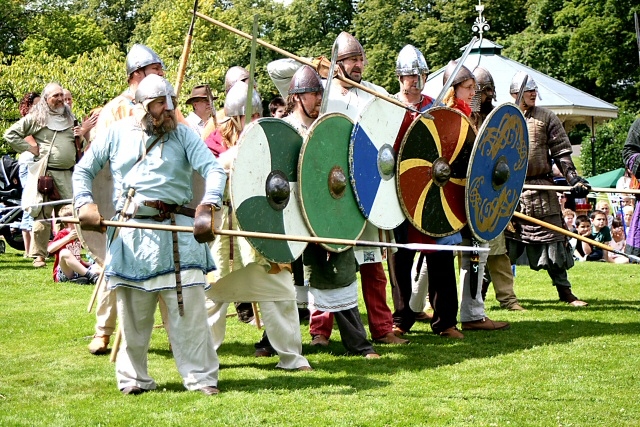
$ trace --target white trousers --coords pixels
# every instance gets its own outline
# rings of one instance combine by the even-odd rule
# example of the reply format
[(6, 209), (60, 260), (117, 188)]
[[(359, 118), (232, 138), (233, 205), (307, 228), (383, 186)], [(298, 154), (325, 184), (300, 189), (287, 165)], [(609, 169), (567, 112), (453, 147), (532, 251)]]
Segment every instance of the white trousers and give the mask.
[(116, 377), (118, 387), (121, 391), (124, 387), (136, 386), (146, 390), (156, 389), (156, 384), (148, 373), (147, 367), (149, 343), (154, 324), (154, 316), (159, 294), (167, 305), (167, 320), (172, 332), (169, 337), (176, 365), (183, 380), (184, 387), (189, 390), (197, 390), (206, 386), (217, 386), (218, 380), (219, 362), (214, 346), (211, 331), (207, 324), (204, 289), (201, 285), (183, 288), (184, 316), (179, 316), (176, 292), (174, 289), (158, 292), (148, 292), (122, 287), (116, 288), (118, 314), (120, 318), (122, 333), (122, 340), (116, 363)]
[[(284, 369), (297, 369), (303, 366), (310, 366), (308, 361), (302, 354), (301, 334), (299, 324), (297, 306), (295, 301), (263, 301), (258, 303), (260, 307), (260, 311), (271, 346), (275, 349), (279, 357), (279, 361), (276, 367)], [(226, 315), (229, 304), (228, 302), (212, 302), (208, 303), (208, 322), (214, 337), (214, 345), (216, 350), (222, 345), (226, 331)]]

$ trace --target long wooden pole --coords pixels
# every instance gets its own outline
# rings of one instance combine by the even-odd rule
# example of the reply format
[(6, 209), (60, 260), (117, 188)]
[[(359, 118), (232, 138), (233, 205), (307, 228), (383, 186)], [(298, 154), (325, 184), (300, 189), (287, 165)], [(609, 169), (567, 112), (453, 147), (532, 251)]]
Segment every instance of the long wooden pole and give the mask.
[(623, 253), (605, 244), (583, 236), (576, 233), (573, 233), (563, 228), (521, 213), (516, 211), (512, 216), (531, 222), (535, 224), (549, 229), (590, 244), (592, 245), (619, 255), (624, 256), (635, 262), (640, 262), (640, 257)]
[[(290, 235), (271, 233), (252, 232), (237, 230), (227, 230), (215, 229), (214, 234), (240, 237), (257, 238), (286, 241), (292, 241), (341, 245), (347, 246), (396, 248), (420, 251), (426, 250), (443, 251), (462, 251), (466, 252), (481, 251), (479, 252), (489, 251), (489, 248), (480, 248), (469, 246), (411, 243), (406, 244), (334, 238)], [(193, 233), (193, 227), (187, 226), (176, 226), (161, 224), (129, 222), (123, 222), (107, 220), (102, 220), (101, 224), (106, 226), (126, 228), (147, 229), (163, 231), (172, 231)], [(61, 217), (56, 220), (65, 223), (74, 223), (79, 224), (79, 219), (72, 217)]]
[[(429, 120), (433, 118), (425, 112), (421, 112), (404, 104), (396, 99), (378, 92), (348, 78), (337, 74), (333, 77), (348, 84), (372, 95), (385, 100), (393, 104), (411, 111), (422, 115)], [(311, 61), (296, 55), (269, 43), (257, 38), (255, 42), (282, 55), (295, 60), (305, 65), (311, 66), (313, 69), (314, 65)], [(253, 36), (215, 19), (198, 12), (194, 12), (196, 16), (211, 23), (227, 30), (241, 37), (251, 40)]]
[[(539, 190), (564, 191), (569, 191), (573, 188), (570, 186), (544, 185), (537, 185), (525, 184), (523, 188), (526, 190)], [(595, 188), (591, 187), (590, 192), (609, 193), (632, 194), (640, 194), (640, 189), (626, 189), (604, 188), (599, 187)]]
[(192, 41), (196, 18), (195, 14), (197, 10), (198, 6), (198, 0), (195, 0), (193, 10), (194, 14), (193, 14), (189, 28), (186, 36), (180, 61), (176, 80), (175, 89), (176, 95), (179, 96), (181, 91), (182, 84), (186, 73), (186, 67), (190, 53), (191, 49)]

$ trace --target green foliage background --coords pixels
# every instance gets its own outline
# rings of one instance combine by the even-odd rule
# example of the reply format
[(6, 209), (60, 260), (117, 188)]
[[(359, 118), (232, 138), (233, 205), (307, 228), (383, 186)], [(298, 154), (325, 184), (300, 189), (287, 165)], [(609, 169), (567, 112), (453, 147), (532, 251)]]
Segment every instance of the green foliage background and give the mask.
[[(124, 59), (127, 49), (135, 42), (148, 44), (158, 52), (167, 65), (167, 77), (174, 82), (193, 6), (192, 0), (0, 0), (0, 134), (18, 118), (17, 103), (25, 91), (39, 91), (48, 81), (57, 81), (75, 94), (74, 112), (81, 118), (92, 108), (103, 104), (125, 88)], [(596, 140), (597, 168), (588, 175), (620, 167), (620, 151), (631, 118), (640, 111), (640, 74), (632, 12), (640, 10), (637, 0), (571, 0), (484, 0), (484, 16), (492, 27), (484, 36), (504, 46), (503, 54), (620, 107), (620, 118), (598, 127)], [(472, 36), (471, 27), (477, 17), (475, 0), (294, 0), (287, 5), (274, 0), (201, 0), (198, 11), (251, 34), (254, 13), (259, 15), (259, 37), (283, 49), (304, 57), (329, 55), (335, 37), (343, 30), (353, 33), (364, 45), (369, 63), (364, 77), (394, 93), (399, 88), (394, 71), (397, 53), (406, 43), (412, 43), (424, 52), (430, 67), (435, 70), (457, 56)], [(222, 107), (224, 73), (233, 65), (249, 66), (251, 42), (202, 20), (197, 21), (181, 98), (184, 103), (191, 87), (207, 82), (220, 96), (217, 107)], [(266, 74), (265, 64), (281, 56), (271, 50), (257, 47), (256, 79), (263, 98), (267, 101), (278, 93)], [(591, 165), (590, 136), (586, 136), (582, 152), (583, 164)], [(9, 150), (0, 140), (0, 154)]]

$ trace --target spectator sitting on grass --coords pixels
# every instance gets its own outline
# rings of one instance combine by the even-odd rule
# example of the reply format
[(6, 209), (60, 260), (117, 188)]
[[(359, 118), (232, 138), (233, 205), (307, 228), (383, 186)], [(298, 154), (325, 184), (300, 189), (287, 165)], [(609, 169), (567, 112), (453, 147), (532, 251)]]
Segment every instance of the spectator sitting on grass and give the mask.
[[(99, 277), (101, 271), (99, 266), (94, 264), (89, 264), (81, 260), (81, 245), (74, 224), (68, 222), (65, 228), (60, 230), (49, 244), (47, 248), (49, 254), (55, 255), (55, 260), (53, 268), (53, 276), (54, 282), (72, 282), (78, 284), (95, 284)], [(59, 212), (60, 216), (73, 216), (72, 205), (64, 205)]]
[[(619, 219), (614, 219), (612, 223), (612, 227), (611, 231), (612, 237), (611, 246), (618, 251), (624, 253), (625, 249), (626, 241), (626, 235), (622, 223)], [(629, 259), (625, 256), (614, 253), (609, 253), (609, 262), (620, 264), (629, 263)]]
[(576, 228), (575, 223), (576, 215), (574, 211), (570, 209), (566, 208), (562, 210), (562, 212), (565, 223), (566, 226), (568, 230), (572, 232), (576, 232)]
[[(582, 261), (587, 261), (587, 254), (591, 254), (592, 249), (590, 244), (574, 238), (570, 239), (570, 243), (574, 250), (573, 255), (575, 260)], [(575, 220), (575, 225), (576, 231), (579, 235), (590, 238), (592, 237), (591, 232), (592, 231), (591, 222), (588, 216), (584, 215), (578, 215)]]
[[(607, 224), (607, 213), (601, 210), (596, 209), (591, 213), (592, 233), (592, 240), (609, 245), (612, 239), (610, 227)], [(608, 251), (594, 247), (592, 254), (587, 256), (587, 261), (597, 261), (601, 260), (608, 261)]]

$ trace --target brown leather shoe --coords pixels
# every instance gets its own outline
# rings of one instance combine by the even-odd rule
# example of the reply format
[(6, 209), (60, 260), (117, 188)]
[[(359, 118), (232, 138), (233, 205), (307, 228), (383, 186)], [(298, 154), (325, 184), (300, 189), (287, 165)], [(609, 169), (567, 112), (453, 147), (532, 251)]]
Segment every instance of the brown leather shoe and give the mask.
[(270, 357), (274, 355), (275, 351), (273, 348), (261, 347), (263, 348), (257, 348), (255, 352), (255, 357)]
[(302, 366), (296, 369), (299, 371), (313, 371), (313, 368), (309, 366)]
[(318, 334), (313, 336), (311, 343), (312, 346), (321, 346), (325, 347), (329, 345), (329, 339), (326, 337), (322, 335)]
[(404, 339), (400, 338), (393, 333), (394, 332), (390, 332), (380, 338), (374, 339), (374, 342), (384, 344), (390, 344), (397, 345), (408, 344), (409, 340)]
[(508, 307), (507, 308), (508, 310), (513, 311), (528, 311), (525, 309), (517, 303), (515, 303)]
[(415, 320), (421, 322), (429, 322), (433, 319), (433, 315), (429, 313), (422, 311), (424, 312), (417, 313), (415, 317)]
[(35, 258), (32, 264), (34, 268), (41, 268), (46, 266), (45, 258), (41, 256), (39, 256)]
[(91, 354), (98, 355), (106, 354), (108, 351), (108, 345), (110, 340), (110, 336), (98, 336), (94, 335), (92, 340), (88, 347)]
[(146, 392), (149, 391), (136, 386), (129, 386), (131, 387), (126, 387), (120, 390), (122, 394), (127, 395), (138, 395)]
[(510, 328), (510, 324), (506, 322), (493, 321), (487, 317), (483, 317), (485, 318), (479, 320), (468, 322), (462, 322), (462, 331), (471, 330), (505, 330)]
[(588, 306), (588, 303), (584, 301), (578, 300), (574, 300), (574, 301), (567, 303), (570, 305), (576, 307), (584, 307)]
[(213, 386), (206, 386), (199, 389), (200, 392), (208, 396), (216, 395), (219, 394), (219, 390), (217, 387)]
[(440, 336), (445, 338), (462, 339), (464, 338), (464, 335), (455, 326), (447, 329), (439, 333)]
[(370, 353), (363, 356), (367, 359), (375, 359), (380, 358), (380, 355), (376, 353)]
[(393, 334), (397, 336), (398, 337), (402, 336), (408, 332), (406, 331), (405, 331), (399, 327), (395, 325), (394, 325), (392, 329)]

